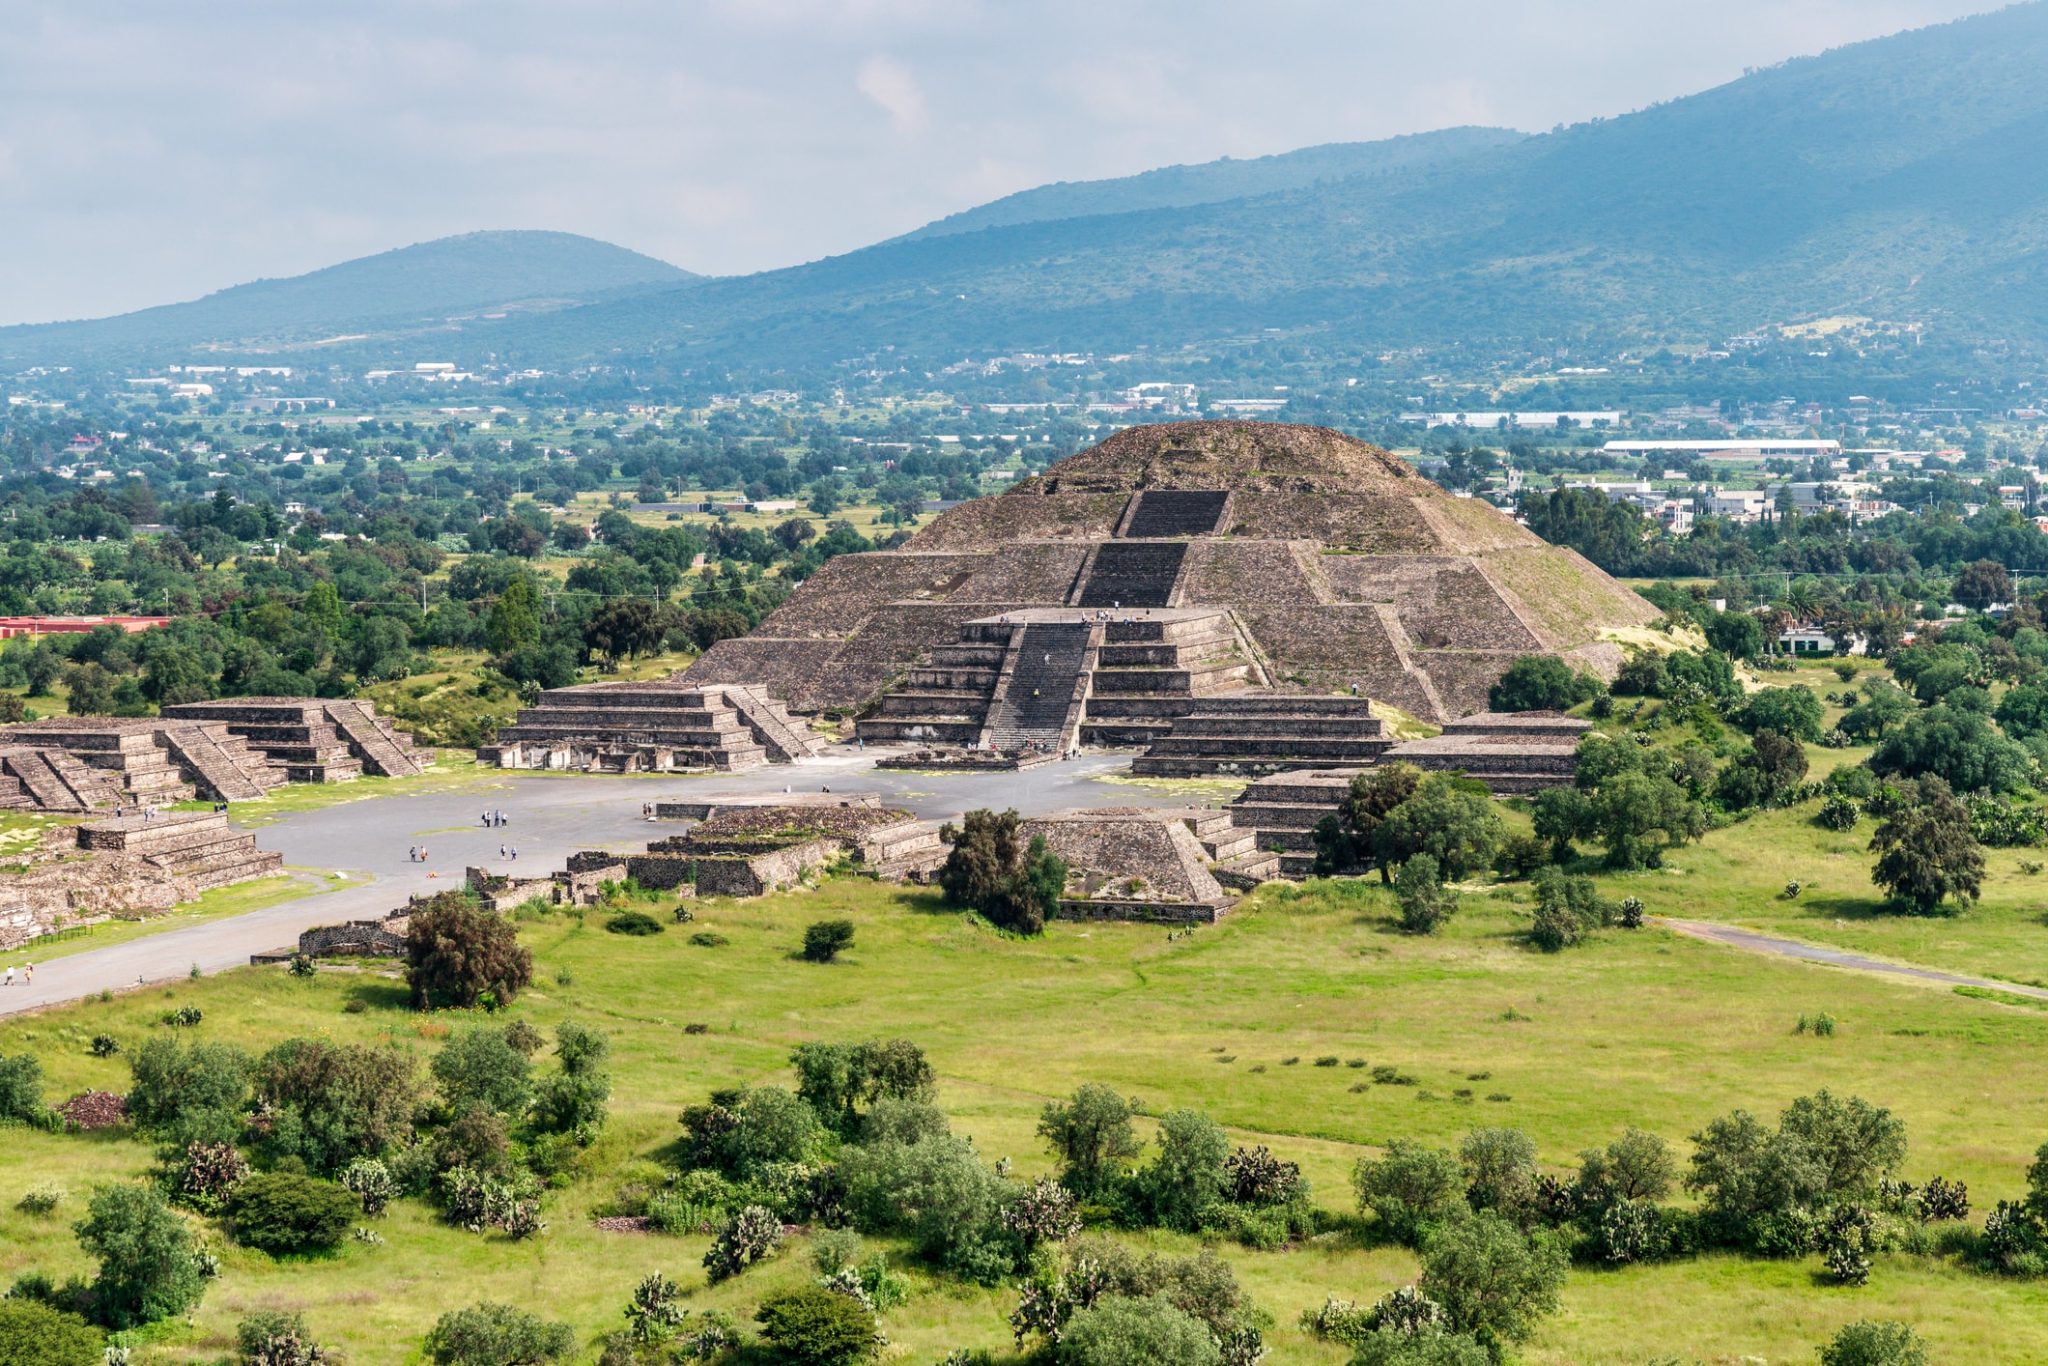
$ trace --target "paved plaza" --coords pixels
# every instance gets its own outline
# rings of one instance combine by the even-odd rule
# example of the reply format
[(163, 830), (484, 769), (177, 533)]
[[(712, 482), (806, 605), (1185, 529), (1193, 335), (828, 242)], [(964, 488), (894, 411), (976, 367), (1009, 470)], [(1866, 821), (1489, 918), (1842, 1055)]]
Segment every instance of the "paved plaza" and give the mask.
[[(545, 875), (578, 849), (636, 850), (676, 827), (641, 817), (642, 804), (716, 793), (767, 797), (785, 792), (872, 792), (923, 819), (950, 819), (982, 806), (1037, 814), (1070, 807), (1184, 804), (1157, 791), (1100, 779), (1128, 771), (1129, 757), (1101, 754), (1014, 772), (955, 774), (876, 771), (877, 751), (840, 746), (800, 765), (776, 765), (736, 774), (612, 776), (505, 771), (455, 790), (406, 791), (288, 815), (255, 828), (260, 847), (281, 852), (286, 866), (344, 873), (348, 882), (251, 913), (180, 928), (39, 963), (33, 983), (0, 990), (0, 1016), (98, 993), (183, 978), (195, 967), (208, 974), (246, 964), (251, 955), (291, 944), (307, 927), (382, 916), (409, 897), (461, 887), (466, 867)], [(486, 828), (481, 815), (503, 811), (506, 824)], [(427, 861), (412, 862), (408, 851), (423, 845)], [(35, 957), (32, 942), (8, 961)], [(518, 851), (516, 860), (499, 857), (500, 846)]]

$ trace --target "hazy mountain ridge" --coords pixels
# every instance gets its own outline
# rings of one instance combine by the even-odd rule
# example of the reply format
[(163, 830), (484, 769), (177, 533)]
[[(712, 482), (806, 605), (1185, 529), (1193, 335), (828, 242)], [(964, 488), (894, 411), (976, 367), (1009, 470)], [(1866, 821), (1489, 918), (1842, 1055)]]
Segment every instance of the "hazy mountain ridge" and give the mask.
[[(1011, 350), (1167, 348), (1272, 329), (1364, 350), (1410, 345), (1707, 342), (1762, 324), (1847, 313), (1926, 322), (1962, 334), (2048, 345), (2048, 89), (2048, 3), (2035, 3), (1791, 61), (1690, 97), (1537, 136), (1473, 129), (1026, 191), (857, 252), (747, 277), (622, 284), (615, 295), (570, 308), (462, 323), (443, 348), (540, 365), (658, 356), (673, 362), (803, 368), (893, 349), (926, 364)], [(134, 331), (149, 313), (82, 327)], [(1196, 203), (1239, 185), (1261, 192)], [(19, 338), (0, 331), (0, 350), (20, 354)]]
[(450, 318), (496, 311), (593, 303), (655, 286), (686, 283), (699, 277), (651, 257), (587, 237), (544, 231), (482, 231), (444, 238), (355, 259), (293, 277), (255, 280), (189, 301), (97, 320), (0, 328), (0, 355), (29, 356), (46, 347), (68, 352), (203, 346), (249, 349), (314, 342), (345, 332), (410, 333), (445, 326)]

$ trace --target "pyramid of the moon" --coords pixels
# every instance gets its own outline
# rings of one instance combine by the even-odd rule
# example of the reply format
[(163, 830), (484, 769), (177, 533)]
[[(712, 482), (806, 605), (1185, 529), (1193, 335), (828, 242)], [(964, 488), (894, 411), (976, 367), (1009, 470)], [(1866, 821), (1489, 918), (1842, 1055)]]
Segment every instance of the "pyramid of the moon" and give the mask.
[(1658, 610), (1574, 552), (1548, 544), (1484, 501), (1450, 495), (1383, 450), (1324, 428), (1253, 422), (1198, 422), (1132, 427), (1005, 492), (947, 510), (898, 549), (831, 559), (748, 637), (718, 643), (683, 675), (684, 682), (758, 684), (799, 711), (858, 710), (875, 738), (996, 741), (1035, 734), (1066, 708), (1069, 737), (1137, 742), (1189, 709), (1187, 699), (1227, 693), (1358, 694), (1436, 724), (1486, 709), (1488, 688), (1517, 657), (1544, 652), (1610, 677), (1622, 657), (1602, 630), (1652, 622)]

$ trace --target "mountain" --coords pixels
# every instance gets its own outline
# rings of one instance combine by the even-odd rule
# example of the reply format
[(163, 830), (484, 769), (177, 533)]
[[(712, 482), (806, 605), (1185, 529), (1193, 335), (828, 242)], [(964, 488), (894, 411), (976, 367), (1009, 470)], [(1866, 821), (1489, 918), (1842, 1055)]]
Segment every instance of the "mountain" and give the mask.
[[(2048, 348), (2048, 0), (1800, 58), (1683, 99), (1534, 136), (1475, 128), (1025, 191), (854, 253), (751, 276), (701, 280), (601, 244), (550, 234), (480, 234), (100, 323), (0, 330), (0, 358), (150, 346), (160, 351), (232, 339), (282, 348), (339, 333), (373, 334), (331, 355), (402, 357), (397, 339), (430, 329), (439, 354), (555, 367), (598, 359), (686, 368), (806, 370), (888, 352), (894, 364), (938, 365), (1017, 350), (1173, 351), (1269, 334), (1350, 357), (1417, 345), (1490, 356), (1512, 346), (1649, 347), (1664, 343), (1712, 343), (1758, 326), (1850, 316), (1924, 325), (1937, 337)], [(589, 270), (555, 273), (498, 259), (571, 244)], [(409, 252), (498, 261), (455, 270)]]
[(528, 312), (587, 304), (654, 286), (676, 285), (700, 278), (653, 258), (585, 236), (545, 231), (480, 231), (400, 248), (284, 279), (253, 281), (185, 303), (162, 306), (99, 320), (0, 328), (0, 357), (102, 355), (213, 348), (253, 352), (302, 346), (353, 333), (389, 339), (448, 327), (452, 320), (492, 313)]
[(800, 367), (895, 348), (897, 357), (932, 363), (1011, 350), (1173, 348), (1270, 329), (1358, 353), (1405, 345), (1710, 342), (1759, 325), (1848, 314), (1922, 323), (1951, 334), (2048, 344), (2048, 81), (2048, 5), (2039, 2), (1802, 58), (1650, 109), (1442, 158), (1218, 202), (1044, 220), (921, 233), (808, 265), (574, 310), (508, 327), (500, 349), (541, 356), (661, 353), (678, 362)]
[(1033, 222), (1206, 204), (1297, 189), (1401, 168), (1434, 165), (1522, 139), (1526, 135), (1506, 128), (1459, 127), (1371, 142), (1327, 144), (1253, 159), (1228, 158), (1195, 165), (1176, 165), (1121, 178), (1081, 182), (1061, 182), (1016, 193), (928, 224), (896, 240), (903, 241)]

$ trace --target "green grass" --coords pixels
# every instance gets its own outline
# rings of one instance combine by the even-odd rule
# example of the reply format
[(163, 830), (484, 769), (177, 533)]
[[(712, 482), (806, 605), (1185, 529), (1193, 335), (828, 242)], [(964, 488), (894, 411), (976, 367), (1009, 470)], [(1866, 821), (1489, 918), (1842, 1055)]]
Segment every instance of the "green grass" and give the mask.
[(343, 804), (392, 796), (496, 787), (515, 780), (498, 768), (479, 765), (468, 752), (437, 750), (435, 760), (421, 776), (389, 778), (367, 774), (342, 783), (289, 783), (274, 788), (261, 798), (234, 802), (231, 810), (235, 825), (254, 829), (271, 823), (285, 815), (328, 808)]
[[(772, 1264), (708, 1291), (699, 1265), (705, 1240), (599, 1234), (588, 1222), (624, 1164), (672, 1144), (679, 1110), (715, 1087), (788, 1080), (787, 1051), (800, 1040), (903, 1034), (926, 1047), (941, 1077), (940, 1101), (988, 1159), (1009, 1155), (1026, 1176), (1051, 1167), (1033, 1127), (1044, 1102), (1092, 1079), (1142, 1097), (1154, 1110), (1191, 1105), (1303, 1166), (1326, 1208), (1349, 1210), (1349, 1165), (1395, 1136), (1452, 1144), (1469, 1126), (1510, 1124), (1526, 1129), (1553, 1170), (1633, 1123), (1678, 1142), (1713, 1116), (1741, 1106), (1767, 1114), (1821, 1085), (1890, 1105), (1910, 1126), (1909, 1176), (1963, 1178), (1980, 1210), (2021, 1190), (2025, 1161), (2041, 1141), (2047, 1018), (1998, 1004), (1733, 952), (1654, 930), (1608, 933), (1583, 949), (1548, 958), (1522, 946), (1520, 901), (1472, 894), (1446, 935), (1418, 941), (1391, 932), (1391, 899), (1362, 881), (1268, 889), (1222, 924), (1171, 944), (1157, 927), (1058, 924), (1039, 941), (1011, 941), (940, 910), (930, 896), (847, 878), (755, 902), (704, 901), (696, 923), (732, 941), (706, 950), (677, 932), (635, 940), (604, 933), (600, 917), (546, 916), (524, 930), (537, 959), (536, 985), (514, 1010), (544, 1028), (575, 1016), (614, 1034), (615, 1117), (577, 1179), (548, 1198), (549, 1233), (523, 1246), (454, 1232), (406, 1202), (381, 1226), (389, 1244), (286, 1265), (229, 1246), (226, 1275), (185, 1327), (138, 1355), (147, 1363), (215, 1360), (240, 1312), (271, 1305), (303, 1309), (318, 1336), (358, 1362), (403, 1361), (438, 1314), (486, 1297), (535, 1306), (573, 1323), (586, 1343), (618, 1324), (631, 1285), (655, 1268), (680, 1280), (694, 1304), (748, 1312), (766, 1293), (809, 1274), (801, 1239)], [(1564, 1306), (1524, 1355), (1541, 1364), (1803, 1359), (1843, 1321), (1880, 1315), (1913, 1319), (1943, 1362), (2048, 1359), (2048, 1284), (1985, 1280), (1933, 1259), (1884, 1256), (1867, 1291), (1820, 1288), (1814, 1263), (1719, 1258), (1618, 1272), (1574, 1271)], [(126, 1086), (125, 1066), (86, 1052), (95, 1032), (138, 1046), (172, 1003), (203, 1008), (201, 1035), (259, 1047), (298, 1033), (388, 1043), (426, 1057), (456, 1019), (407, 1014), (398, 981), (374, 968), (299, 978), (255, 968), (0, 1025), (0, 1053), (31, 1049), (45, 1060), (51, 1094)], [(79, 1202), (42, 1221), (12, 1209), (22, 1190), (49, 1177), (74, 1189), (143, 1172), (151, 1154), (136, 1140), (12, 1134), (0, 1146), (0, 1283), (33, 1266), (60, 1276), (84, 1269), (67, 1227)], [(1369, 1301), (1415, 1274), (1411, 1254), (1330, 1235), (1290, 1252), (1223, 1251), (1274, 1323), (1272, 1363), (1341, 1363), (1344, 1354), (1301, 1336), (1294, 1319), (1329, 1293)], [(917, 1276), (918, 1295), (884, 1320), (902, 1362), (930, 1363), (955, 1346), (1007, 1351), (1012, 1296)], [(859, 938), (840, 964), (817, 966), (792, 959), (804, 925), (826, 914), (854, 920)], [(1331, 1055), (1397, 1066), (1420, 1084), (1349, 1089), (1367, 1071), (1278, 1066), (1285, 1057)], [(1793, 1035), (1797, 1015), (1824, 1010), (1840, 1023), (1834, 1038)], [(1460, 1086), (1509, 1101), (1451, 1100)]]

